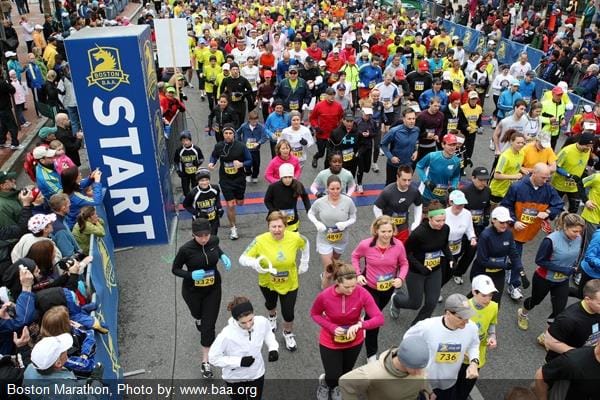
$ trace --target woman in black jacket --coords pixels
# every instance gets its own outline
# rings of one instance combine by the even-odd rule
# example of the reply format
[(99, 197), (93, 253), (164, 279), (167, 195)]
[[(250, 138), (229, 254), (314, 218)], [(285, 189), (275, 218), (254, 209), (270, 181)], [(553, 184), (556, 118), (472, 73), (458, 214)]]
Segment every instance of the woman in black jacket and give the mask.
[(220, 259), (228, 272), (231, 267), (231, 261), (219, 247), (219, 238), (210, 234), (211, 226), (208, 220), (203, 218), (198, 218), (192, 222), (192, 231), (193, 239), (184, 244), (178, 251), (172, 266), (172, 274), (183, 278), (182, 289), (182, 295), (193, 317), (196, 321), (196, 327), (201, 334), (202, 358), (201, 371), (204, 378), (212, 378), (213, 374), (208, 359), (208, 352), (215, 339), (215, 325), (219, 313), (221, 300), (221, 276), (217, 268), (217, 264)]
[(299, 227), (299, 222), (297, 206), (297, 201), (300, 196), (307, 212), (309, 211), (311, 204), (306, 191), (302, 183), (294, 178), (294, 165), (287, 163), (283, 163), (279, 168), (279, 172), (280, 180), (269, 185), (264, 198), (264, 203), (268, 210), (269, 214), (274, 211), (281, 211), (286, 214), (287, 218), (286, 230), (297, 232)]
[[(442, 284), (442, 270), (448, 267), (452, 268), (453, 260), (452, 254), (448, 246), (449, 227), (445, 223), (446, 218), (445, 210), (439, 201), (434, 200), (429, 204), (427, 218), (411, 233), (405, 244), (407, 256), (409, 263), (409, 270), (406, 281), (407, 281), (408, 296), (398, 291), (392, 295), (390, 313), (393, 318), (398, 318), (399, 308), (406, 308), (415, 310), (421, 307), (417, 315), (412, 322), (411, 326), (424, 319), (431, 317), (439, 298)], [(424, 296), (426, 300), (421, 308)]]

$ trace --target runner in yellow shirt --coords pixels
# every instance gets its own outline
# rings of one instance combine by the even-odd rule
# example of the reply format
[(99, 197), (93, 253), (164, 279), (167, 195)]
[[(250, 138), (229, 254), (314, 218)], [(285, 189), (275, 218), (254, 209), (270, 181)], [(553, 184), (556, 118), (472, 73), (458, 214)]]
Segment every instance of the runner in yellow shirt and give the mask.
[[(294, 311), (299, 285), (298, 275), (307, 271), (309, 264), (309, 243), (308, 239), (296, 232), (292, 232), (285, 229), (287, 221), (287, 215), (279, 211), (274, 211), (267, 218), (269, 232), (258, 235), (248, 246), (240, 257), (239, 261), (241, 265), (255, 269), (259, 274), (259, 287), (265, 299), (265, 304), (269, 314), (268, 318), (274, 333), (277, 328), (277, 315), (276, 308), (278, 298), (281, 304), (281, 310), (284, 320), (283, 331), (286, 347), (289, 351), (295, 351), (297, 347), (293, 331)], [(302, 251), (300, 265), (296, 267), (296, 256), (298, 249)]]
[(491, 195), (490, 199), (492, 203), (499, 204), (502, 199), (507, 193), (513, 181), (520, 180), (523, 175), (521, 171), (524, 155), (522, 150), (525, 144), (526, 140), (522, 133), (515, 131), (510, 135), (511, 146), (504, 151), (500, 156), (494, 172), (493, 178), (490, 183)]

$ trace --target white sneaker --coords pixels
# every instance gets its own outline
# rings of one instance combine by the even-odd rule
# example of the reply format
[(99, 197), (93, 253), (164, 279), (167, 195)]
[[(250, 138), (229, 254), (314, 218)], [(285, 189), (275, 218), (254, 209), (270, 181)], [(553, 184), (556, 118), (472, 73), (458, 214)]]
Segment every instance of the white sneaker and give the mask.
[(239, 238), (238, 234), (237, 229), (234, 225), (233, 227), (232, 225), (229, 237), (232, 240), (237, 240)]
[(399, 317), (399, 309), (395, 306), (394, 302), (394, 298), (396, 295), (396, 293), (393, 293), (390, 300), (390, 316), (394, 319), (398, 319)]
[(21, 125), (23, 126), (21, 127), (29, 127), (31, 124), (31, 122), (27, 121)]
[(341, 391), (339, 386), (335, 386), (331, 391), (331, 400), (342, 400), (342, 396)]
[(251, 182), (251, 175), (250, 177), (249, 175), (245, 177), (246, 182), (249, 183)]
[(325, 375), (324, 373), (319, 376), (319, 384), (317, 390), (317, 400), (329, 400), (329, 395), (330, 391), (328, 386), (326, 385), (325, 380)]
[(252, 183), (256, 184), (258, 182), (258, 178), (252, 178)]
[(510, 296), (513, 300), (517, 301), (523, 298), (523, 296), (522, 292), (520, 288), (515, 288), (511, 286), (513, 285), (508, 285), (507, 287), (507, 291), (510, 295)]
[(272, 332), (275, 332), (277, 329), (277, 314), (273, 315), (275, 316), (268, 316), (268, 319)]
[(381, 157), (385, 156), (385, 154), (382, 149), (379, 149), (379, 156), (383, 156)]
[(283, 335), (284, 339), (287, 350), (293, 352), (297, 350), (297, 346), (294, 333), (291, 332), (287, 333), (284, 330)]
[(24, 145), (20, 144), (15, 146), (13, 145), (11, 145), (10, 148), (12, 150), (19, 150), (24, 148)]
[(438, 303), (442, 303), (444, 299), (444, 298), (441, 294), (438, 299)]
[(461, 285), (464, 283), (463, 278), (460, 276), (454, 276), (453, 279), (456, 284)]
[(492, 151), (495, 151), (495, 145), (492, 139), (490, 139), (489, 149)]
[(357, 192), (362, 194), (363, 193), (364, 193), (363, 185), (357, 185)]
[(372, 171), (376, 173), (380, 172), (379, 171), (379, 168), (377, 164), (376, 163), (372, 163)]
[(372, 355), (367, 358), (367, 364), (369, 364), (369, 363), (377, 361), (377, 355)]
[(494, 119), (492, 119), (491, 122), (491, 126), (494, 130), (495, 129), (497, 125), (497, 121)]

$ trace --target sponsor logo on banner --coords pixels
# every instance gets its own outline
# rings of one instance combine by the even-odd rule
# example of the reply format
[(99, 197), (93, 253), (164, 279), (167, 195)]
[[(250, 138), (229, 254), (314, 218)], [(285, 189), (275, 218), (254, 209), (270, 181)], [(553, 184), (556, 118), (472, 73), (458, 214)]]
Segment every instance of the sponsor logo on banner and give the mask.
[(163, 155), (166, 150), (166, 137), (164, 131), (162, 120), (162, 113), (160, 109), (157, 109), (154, 116), (154, 123), (156, 139), (156, 144), (157, 150), (156, 155), (156, 159), (159, 166), (164, 165), (165, 161)]
[(497, 55), (497, 59), (502, 62), (504, 62), (504, 59), (506, 55), (506, 43), (503, 41), (501, 41), (498, 48)]
[(147, 95), (154, 100), (156, 96), (157, 78), (154, 59), (154, 55), (151, 42), (148, 39), (144, 44), (143, 48), (144, 64), (147, 82), (146, 87)]
[(121, 67), (121, 63), (118, 49), (114, 47), (97, 46), (88, 50), (88, 56), (90, 67), (90, 74), (87, 78), (88, 86), (96, 85), (102, 89), (109, 92), (115, 89), (122, 83), (129, 84), (129, 75), (125, 73)]

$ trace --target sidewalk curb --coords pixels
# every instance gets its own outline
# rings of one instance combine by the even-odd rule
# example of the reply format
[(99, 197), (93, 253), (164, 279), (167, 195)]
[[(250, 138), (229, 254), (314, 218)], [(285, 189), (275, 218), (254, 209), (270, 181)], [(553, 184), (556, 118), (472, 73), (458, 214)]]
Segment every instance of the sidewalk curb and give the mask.
[(39, 130), (49, 122), (48, 118), (43, 117), (35, 123), (32, 130), (30, 134), (24, 138), (21, 142), (24, 148), (13, 152), (13, 153), (6, 162), (2, 165), (1, 170), (6, 171), (20, 172), (22, 169), (22, 162), (25, 154), (30, 151), (30, 148), (35, 139), (38, 137), (37, 134)]

